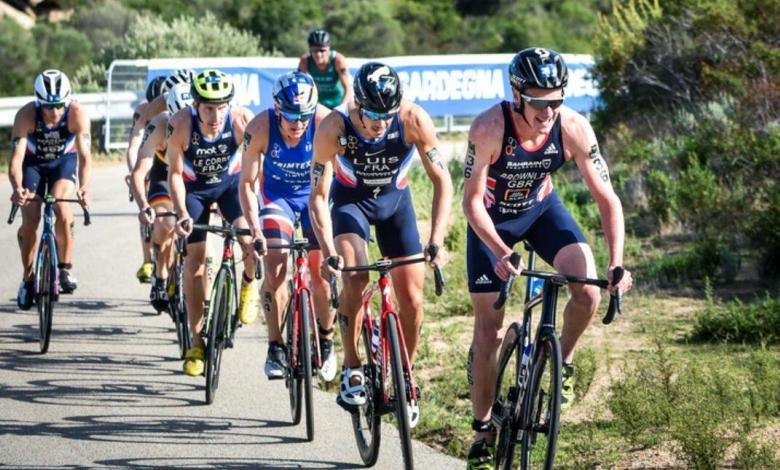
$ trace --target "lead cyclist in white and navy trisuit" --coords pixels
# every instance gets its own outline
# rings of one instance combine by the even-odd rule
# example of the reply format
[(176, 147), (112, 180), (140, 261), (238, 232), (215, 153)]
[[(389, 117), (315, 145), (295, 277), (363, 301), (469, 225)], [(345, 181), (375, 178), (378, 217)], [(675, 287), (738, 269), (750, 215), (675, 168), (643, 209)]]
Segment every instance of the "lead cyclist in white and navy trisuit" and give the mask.
[[(336, 359), (333, 350), (333, 316), (329, 307), (329, 284), (320, 276), (321, 252), (309, 218), (310, 170), (313, 153), (314, 132), (319, 123), (330, 111), (318, 103), (318, 92), (313, 79), (307, 74), (295, 71), (282, 75), (274, 82), (274, 106), (261, 113), (250, 122), (245, 133), (242, 169), (241, 198), (244, 213), (258, 240), (266, 239), (269, 244), (289, 243), (294, 237), (295, 226), (299, 221), (303, 234), (310, 243), (309, 259), (312, 294), (320, 332), (320, 348), (323, 362), (319, 372), (324, 381), (332, 381), (336, 372)], [(285, 350), (280, 328), (282, 313), (289, 297), (286, 283), (288, 251), (270, 250), (264, 257), (265, 273), (262, 291), (262, 302), (268, 328), (269, 344), (264, 373), (271, 379), (283, 378), (285, 369)], [(258, 195), (260, 200), (258, 217), (258, 198), (254, 192), (254, 184), (260, 174)]]
[[(32, 199), (37, 195), (43, 197), (47, 192), (57, 198), (68, 198), (78, 186), (77, 195), (87, 206), (91, 199), (88, 187), (91, 177), (91, 143), (90, 120), (84, 108), (71, 97), (71, 88), (68, 76), (57, 70), (49, 69), (38, 75), (34, 82), (35, 100), (22, 107), (16, 114), (12, 134), (12, 154), (9, 166), (9, 177), (12, 187), (12, 201), (22, 207), (22, 227), (17, 231), (23, 266), (23, 279), (19, 289), (17, 301), (19, 307), (24, 310), (31, 308), (34, 300), (34, 260), (37, 241), (36, 232), (41, 216), (41, 201)], [(73, 217), (68, 204), (54, 204), (54, 210), (56, 215), (55, 230), (59, 260), (59, 283), (62, 293), (72, 293), (77, 287), (76, 278), (72, 275)]]

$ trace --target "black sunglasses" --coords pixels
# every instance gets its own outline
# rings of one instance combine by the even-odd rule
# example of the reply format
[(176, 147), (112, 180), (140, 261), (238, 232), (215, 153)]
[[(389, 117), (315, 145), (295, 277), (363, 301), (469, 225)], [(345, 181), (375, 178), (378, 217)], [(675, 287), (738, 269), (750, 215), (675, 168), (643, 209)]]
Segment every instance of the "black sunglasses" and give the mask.
[(58, 103), (54, 104), (43, 104), (42, 107), (46, 109), (60, 109), (64, 107), (65, 105), (65, 103)]
[(521, 99), (532, 107), (537, 110), (543, 110), (548, 106), (552, 109), (557, 109), (563, 104), (564, 100), (563, 98), (557, 99), (550, 99), (538, 98), (521, 94)]

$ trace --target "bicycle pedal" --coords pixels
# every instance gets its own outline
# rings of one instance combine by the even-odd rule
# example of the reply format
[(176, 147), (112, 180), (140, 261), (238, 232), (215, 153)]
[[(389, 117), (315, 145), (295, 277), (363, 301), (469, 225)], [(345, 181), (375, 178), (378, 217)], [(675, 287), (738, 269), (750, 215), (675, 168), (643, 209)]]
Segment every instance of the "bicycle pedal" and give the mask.
[(352, 414), (358, 414), (359, 412), (359, 407), (356, 405), (352, 405), (347, 403), (342, 400), (340, 395), (337, 395), (337, 404), (345, 410)]
[(233, 348), (234, 346), (234, 342), (232, 338), (226, 338), (225, 341), (225, 347), (228, 348)]

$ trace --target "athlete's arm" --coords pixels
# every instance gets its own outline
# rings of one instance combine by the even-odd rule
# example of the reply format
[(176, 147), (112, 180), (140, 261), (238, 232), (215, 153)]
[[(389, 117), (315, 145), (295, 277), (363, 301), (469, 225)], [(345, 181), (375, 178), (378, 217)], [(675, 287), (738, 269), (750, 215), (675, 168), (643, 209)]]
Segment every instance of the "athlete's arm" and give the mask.
[(91, 123), (87, 111), (77, 102), (73, 102), (70, 106), (70, 112), (69, 121), (73, 120), (73, 125), (72, 130), (75, 134), (75, 139), (79, 162), (78, 169), (78, 185), (77, 196), (88, 206), (91, 202), (91, 195), (89, 191), (89, 185), (91, 181)]
[(324, 259), (337, 254), (333, 238), (332, 225), (328, 201), (333, 174), (333, 163), (340, 150), (338, 139), (343, 133), (342, 120), (337, 113), (330, 113), (316, 129), (314, 141), (314, 154), (311, 169), (311, 191), (309, 201), (309, 208), (313, 229), (322, 250)]
[[(136, 163), (131, 174), (131, 189), (139, 209), (142, 212), (149, 207), (145, 189), (145, 180), (152, 166), (156, 151), (164, 149), (165, 143), (165, 135), (168, 118), (165, 114), (160, 114), (153, 119), (146, 127)], [(152, 220), (146, 220), (145, 223), (152, 223)]]
[(352, 97), (352, 91), (351, 78), (345, 56), (337, 52), (334, 60), (335, 69), (337, 72), (339, 80), (344, 88), (345, 92), (341, 104), (349, 103)]
[(11, 199), (15, 204), (23, 205), (27, 204), (28, 191), (22, 186), (23, 182), (23, 163), (27, 146), (28, 134), (33, 132), (35, 124), (35, 114), (33, 105), (30, 103), (20, 109), (15, 116), (12, 134), (12, 154), (9, 163), (9, 178), (13, 191)]
[[(186, 206), (186, 191), (182, 175), (184, 166), (184, 153), (188, 147), (190, 135), (190, 117), (188, 108), (184, 108), (171, 117), (166, 127), (166, 159), (168, 163), (168, 180), (170, 193), (174, 208), (179, 217), (176, 228), (178, 235), (188, 235), (192, 230), (192, 224)], [(190, 222), (186, 228), (181, 223), (188, 220)]]
[[(607, 242), (609, 254), (608, 279), (612, 279), (612, 271), (615, 267), (623, 265), (624, 233), (624, 219), (621, 201), (615, 193), (610, 180), (608, 168), (605, 160), (601, 154), (594, 131), (585, 117), (571, 110), (563, 109), (562, 113), (563, 141), (567, 159), (573, 158), (598, 206), (602, 226)], [(623, 279), (618, 285), (621, 291), (630, 290), (632, 282), (630, 273), (626, 271)], [(610, 288), (611, 293), (615, 288)]]
[(305, 54), (300, 57), (298, 68), (298, 71), (306, 73), (308, 73), (308, 54)]
[(253, 119), (253, 113), (247, 108), (239, 106), (234, 107), (232, 112), (233, 126), (235, 133), (235, 140), (241, 145), (244, 139), (244, 132), (248, 124)]
[(242, 146), (242, 157), (241, 178), (239, 188), (239, 194), (242, 211), (253, 233), (253, 239), (260, 240), (264, 239), (259, 221), (257, 196), (255, 191), (259, 174), (263, 164), (264, 155), (267, 150), (269, 131), (269, 114), (266, 110), (251, 120), (245, 131)]
[(510, 273), (519, 274), (508, 261), (512, 251), (501, 239), (496, 231), (495, 226), (486, 209), (483, 200), (486, 188), (488, 171), (489, 166), (498, 159), (501, 149), (503, 122), (500, 106), (496, 105), (476, 118), (470, 127), (464, 171), (464, 194), (462, 204), (463, 209), (470, 226), (492, 252), (498, 260), (494, 268), (498, 276), (504, 281)]
[(128, 172), (132, 172), (138, 156), (138, 152), (142, 144), (145, 129), (147, 125), (153, 118), (166, 109), (165, 97), (161, 94), (151, 102), (146, 102), (142, 103), (137, 106), (133, 116), (133, 124), (130, 132), (127, 151), (126, 152), (126, 163), (128, 168)]
[(408, 113), (404, 123), (407, 131), (421, 155), (421, 159), (425, 170), (432, 182), (434, 189), (432, 209), (432, 222), (430, 238), (428, 244), (434, 244), (442, 249), (450, 215), (453, 196), (453, 187), (451, 177), (446, 164), (437, 147), (438, 143), (433, 122), (429, 115), (422, 108), (415, 104), (409, 104)]

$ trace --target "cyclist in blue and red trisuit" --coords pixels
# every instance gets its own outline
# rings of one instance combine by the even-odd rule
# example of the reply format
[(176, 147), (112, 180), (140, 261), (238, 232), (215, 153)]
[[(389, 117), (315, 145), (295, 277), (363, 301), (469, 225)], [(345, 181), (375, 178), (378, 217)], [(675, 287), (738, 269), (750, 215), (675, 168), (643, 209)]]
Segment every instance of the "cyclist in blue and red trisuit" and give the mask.
[[(30, 309), (34, 301), (34, 260), (37, 241), (36, 232), (41, 216), (41, 202), (32, 199), (36, 194), (41, 197), (48, 193), (57, 198), (66, 198), (77, 188), (76, 195), (88, 205), (91, 199), (88, 186), (91, 178), (91, 143), (90, 120), (86, 111), (76, 100), (72, 100), (69, 78), (59, 70), (49, 69), (39, 74), (34, 81), (35, 100), (22, 107), (16, 114), (12, 134), (12, 155), (9, 165), (9, 177), (13, 191), (11, 199), (14, 203), (22, 206), (22, 227), (17, 231), (23, 266), (23, 279), (19, 289), (17, 301), (19, 307), (24, 310)], [(68, 204), (56, 204), (54, 208), (56, 216), (55, 229), (59, 259), (59, 278), (60, 288), (63, 293), (72, 293), (77, 287), (76, 278), (71, 274), (73, 238), (73, 217)]]
[[(242, 169), (241, 199), (244, 212), (257, 240), (266, 240), (271, 244), (287, 243), (293, 240), (296, 222), (300, 222), (303, 234), (310, 242), (309, 260), (313, 300), (320, 331), (320, 348), (323, 361), (320, 376), (330, 382), (336, 374), (336, 359), (333, 350), (333, 318), (329, 306), (329, 284), (322, 279), (319, 270), (322, 257), (309, 217), (310, 173), (315, 128), (330, 111), (318, 103), (318, 92), (313, 80), (307, 73), (291, 72), (280, 76), (276, 81), (273, 92), (274, 106), (255, 117), (249, 124), (245, 133)], [(288, 255), (286, 251), (271, 250), (264, 256), (265, 272), (262, 293), (262, 302), (268, 328), (269, 344), (264, 373), (271, 379), (283, 378), (285, 370), (285, 350), (280, 328), (283, 310), (290, 295), (286, 287)], [(259, 219), (258, 214), (258, 197), (254, 192), (255, 183), (260, 173), (259, 192)]]
[(181, 83), (175, 85), (167, 91), (166, 102), (166, 111), (160, 113), (151, 120), (146, 128), (135, 166), (131, 174), (131, 186), (139, 211), (140, 223), (152, 225), (152, 235), (151, 240), (157, 252), (157, 256), (150, 296), (151, 303), (158, 312), (168, 309), (167, 279), (170, 265), (172, 261), (175, 219), (168, 217), (156, 217), (156, 213), (174, 211), (168, 187), (168, 167), (166, 157), (166, 128), (170, 119), (176, 112), (189, 106), (192, 102), (189, 83)]
[[(355, 107), (347, 112), (335, 111), (328, 115), (316, 130), (310, 208), (314, 228), (325, 258), (321, 269), (326, 279), (338, 274), (326, 260), (336, 256), (339, 266), (366, 265), (370, 224), (375, 226), (377, 243), (383, 256), (396, 260), (418, 257), (423, 252), (407, 179), (415, 148), (423, 155), (421, 160), (434, 188), (430, 236), (427, 243), (439, 246), (439, 254), (432, 263), (440, 264), (446, 257), (442, 246), (449, 217), (453, 192), (450, 175), (438, 151), (435, 130), (430, 116), (418, 105), (402, 100), (401, 82), (395, 70), (384, 64), (373, 62), (362, 65), (354, 80)], [(345, 353), (344, 366), (339, 402), (348, 406), (363, 405), (367, 397), (361, 365), (356, 349), (362, 323), (361, 295), (369, 280), (368, 273), (344, 273), (339, 312)], [(411, 361), (415, 358), (423, 315), (423, 297), (424, 265), (412, 264), (395, 268), (391, 273), (399, 308), (400, 321)], [(418, 403), (410, 403), (410, 424), (416, 425), (419, 418)], [(334, 206), (329, 209), (329, 198)]]
[[(200, 335), (204, 310), (206, 275), (205, 277), (206, 232), (192, 230), (192, 223), (206, 224), (209, 219), (209, 206), (216, 201), (223, 218), (238, 228), (248, 228), (241, 211), (238, 193), (241, 160), (239, 144), (243, 139), (244, 130), (252, 115), (246, 108), (230, 105), (234, 94), (234, 86), (229, 76), (218, 70), (208, 69), (192, 78), (190, 92), (194, 103), (176, 113), (169, 121), (166, 156), (169, 166), (168, 184), (175, 211), (180, 216), (176, 228), (177, 234), (188, 236), (188, 253), (185, 259), (184, 293), (192, 332), (192, 347), (186, 353), (183, 367), (186, 374), (192, 376), (202, 375), (204, 368), (204, 342)], [(244, 269), (239, 304), (239, 319), (243, 324), (251, 323), (256, 319), (259, 308), (257, 302), (259, 296), (254, 278), (255, 258), (250, 253), (251, 238), (243, 235), (239, 240), (244, 256)]]
[[(474, 333), (468, 364), (474, 418), (472, 426), (477, 436), (469, 452), (468, 465), (470, 469), (492, 469), (494, 432), (489, 424), (497, 370), (496, 357), (504, 311), (492, 308), (502, 284), (508, 275), (520, 273), (509, 261), (513, 246), (520, 240), (527, 240), (537, 254), (559, 272), (571, 275), (594, 278), (598, 274), (593, 255), (582, 232), (555, 192), (550, 175), (571, 159), (576, 164), (598, 206), (609, 253), (607, 277), (611, 282), (614, 267), (623, 265), (624, 225), (622, 206), (612, 187), (606, 163), (600, 152), (592, 127), (584, 116), (563, 105), (569, 71), (561, 55), (549, 49), (531, 48), (519, 52), (509, 65), (509, 75), (513, 93), (513, 102), (504, 101), (479, 114), (471, 126), (465, 165), (463, 207), (469, 223), (467, 238), (467, 260), (468, 284), (475, 315)], [(570, 283), (571, 297), (564, 310), (564, 323), (560, 341), (564, 363), (562, 409), (569, 407), (574, 397), (572, 363), (575, 344), (588, 325), (599, 304), (600, 292), (597, 287)], [(622, 280), (609, 288), (610, 292), (630, 290), (632, 283), (631, 274), (627, 270)]]

